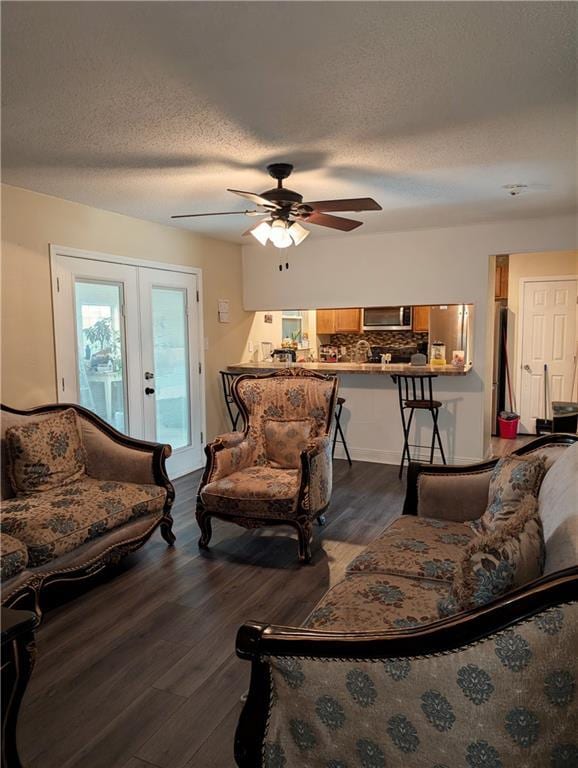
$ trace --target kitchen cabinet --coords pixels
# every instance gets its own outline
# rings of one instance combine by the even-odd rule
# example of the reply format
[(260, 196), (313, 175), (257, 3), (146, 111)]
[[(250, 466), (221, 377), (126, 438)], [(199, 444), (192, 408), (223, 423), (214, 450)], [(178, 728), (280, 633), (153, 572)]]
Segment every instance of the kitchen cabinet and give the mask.
[(318, 335), (325, 334), (331, 334), (335, 332), (335, 309), (317, 309), (316, 314), (316, 331)]
[(348, 308), (346, 309), (318, 309), (316, 319), (318, 335), (338, 333), (361, 333), (361, 321), (362, 313), (360, 308)]
[(412, 330), (415, 332), (429, 332), (429, 324), (430, 306), (414, 306), (412, 314)]
[(361, 333), (361, 308), (349, 308), (347, 309), (339, 309), (335, 310), (335, 321), (336, 333)]
[(508, 256), (496, 256), (495, 289), (495, 299), (508, 299), (508, 287), (509, 265), (509, 260)]

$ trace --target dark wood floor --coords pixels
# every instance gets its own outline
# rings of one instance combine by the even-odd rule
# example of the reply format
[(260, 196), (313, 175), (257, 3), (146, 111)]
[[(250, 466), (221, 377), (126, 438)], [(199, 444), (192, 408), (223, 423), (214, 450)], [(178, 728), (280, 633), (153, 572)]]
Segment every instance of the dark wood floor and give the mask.
[(37, 635), (37, 662), (21, 713), (19, 736), (21, 758), (28, 768), (231, 768), (234, 730), (241, 706), (239, 699), (248, 686), (249, 665), (234, 655), (235, 631), (244, 620), (253, 619), (298, 626), (330, 585), (340, 579), (348, 562), (400, 512), (405, 489), (394, 466), (357, 462), (349, 469), (345, 461), (336, 461), (333, 499), (325, 528), (316, 528), (313, 563), (308, 566), (298, 566), (296, 542), (288, 529), (249, 531), (216, 521), (211, 551), (200, 554), (196, 543), (198, 532), (193, 513), (198, 473), (177, 481), (176, 525), (177, 545), (169, 550), (157, 533), (143, 549), (126, 559), (115, 576), (48, 612)]

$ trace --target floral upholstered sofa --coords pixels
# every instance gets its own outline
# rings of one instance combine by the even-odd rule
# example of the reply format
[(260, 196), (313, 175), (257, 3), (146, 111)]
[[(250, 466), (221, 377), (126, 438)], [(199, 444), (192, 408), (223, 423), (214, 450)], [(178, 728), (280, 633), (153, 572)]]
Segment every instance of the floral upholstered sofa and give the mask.
[[(537, 439), (515, 452), (541, 471), (535, 497), (524, 496), (520, 515), (543, 530), (523, 567), (539, 569), (530, 583), (519, 583), (497, 598), (484, 594), (478, 603), (440, 619), (440, 611), (461, 578), (465, 552), (469, 552), (488, 504), (488, 491), (498, 472), (497, 459), (466, 468), (410, 464), (404, 514), (350, 564), (345, 578), (324, 596), (301, 629), (250, 622), (239, 629), (237, 655), (252, 662), (250, 691), (237, 730), (235, 753), (240, 768), (567, 768), (578, 765), (578, 481), (578, 437), (569, 435), (552, 435)], [(496, 569), (497, 550), (491, 546), (484, 551), (481, 562), (489, 570)], [(507, 499), (503, 487), (497, 493)]]
[(2, 583), (2, 605), (14, 607), (33, 607), (40, 615), (40, 594), (51, 585), (86, 580), (142, 545), (159, 525), (166, 543), (173, 544), (171, 508), (175, 492), (165, 472), (165, 460), (170, 454), (170, 446), (135, 440), (119, 433), (88, 410), (76, 405), (47, 405), (26, 412), (2, 406), (2, 505), (0, 515), (0, 560)]

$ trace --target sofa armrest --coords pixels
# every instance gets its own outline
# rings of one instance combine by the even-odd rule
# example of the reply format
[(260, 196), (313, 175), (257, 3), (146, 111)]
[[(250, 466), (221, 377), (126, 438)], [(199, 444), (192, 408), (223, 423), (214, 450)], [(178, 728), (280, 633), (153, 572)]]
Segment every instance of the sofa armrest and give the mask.
[(217, 436), (211, 443), (206, 445), (205, 450), (207, 461), (204, 473), (200, 484), (199, 491), (208, 483), (221, 479), (235, 472), (252, 465), (254, 461), (255, 444), (248, 433), (238, 432), (232, 432)]
[(479, 518), (484, 512), (487, 505), (489, 484), (492, 471), (498, 459), (470, 465), (462, 466), (434, 465), (411, 462), (408, 469), (406, 495), (402, 514), (415, 515), (459, 522), (463, 522)]
[[(574, 665), (572, 650), (578, 640), (578, 568), (574, 567), (526, 586), (485, 607), (414, 629), (384, 632), (331, 633), (251, 623), (242, 626), (237, 635), (237, 655), (252, 663), (250, 691), (240, 718), (235, 741), (235, 755), (239, 768), (251, 768), (261, 764), (261, 754), (270, 752), (284, 768), (297, 768), (303, 764), (299, 744), (316, 744), (309, 763), (312, 768), (324, 768), (340, 754), (360, 754), (366, 747), (382, 758), (374, 765), (398, 764), (400, 751), (427, 750), (429, 764), (440, 763), (450, 731), (452, 748), (462, 755), (480, 748), (486, 740), (495, 751), (512, 750), (512, 741), (494, 742), (504, 725), (504, 712), (514, 711), (521, 701), (534, 701), (542, 695), (545, 676)], [(576, 721), (569, 713), (557, 721), (557, 743), (572, 742)], [(548, 765), (551, 746), (548, 741), (535, 749), (549, 750), (536, 755), (536, 764)], [(474, 738), (470, 727), (471, 707), (475, 708), (478, 737)], [(363, 745), (358, 738), (366, 726)]]
[(315, 438), (311, 440), (301, 455), (302, 477), (300, 500), (300, 506), (312, 515), (321, 511), (328, 505), (332, 490), (332, 458), (331, 453), (332, 449), (330, 436), (326, 434)]
[(105, 430), (102, 425), (92, 419), (88, 419), (84, 413), (78, 413), (84, 447), (87, 459), (87, 472), (89, 476), (100, 479), (146, 484), (154, 484), (169, 488), (170, 484), (166, 471), (165, 461), (172, 453), (171, 446), (131, 438), (110, 428)]

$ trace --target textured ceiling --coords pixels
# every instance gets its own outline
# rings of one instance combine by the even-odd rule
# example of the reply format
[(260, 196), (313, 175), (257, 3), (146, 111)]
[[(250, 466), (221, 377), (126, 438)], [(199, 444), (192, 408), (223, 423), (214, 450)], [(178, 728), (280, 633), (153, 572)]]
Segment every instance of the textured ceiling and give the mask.
[[(311, 199), (373, 195), (385, 210), (361, 215), (366, 233), (573, 211), (576, 200), (576, 3), (502, 2), (319, 2), (3, 2), (2, 6), (3, 180), (7, 183), (166, 224), (171, 213), (244, 210), (244, 202), (225, 191), (226, 187), (260, 191), (273, 186), (263, 167), (273, 160), (294, 162), (297, 170), (288, 185)], [(250, 219), (229, 216), (174, 223), (200, 233), (237, 240)], [(526, 193), (512, 199), (500, 187), (511, 182), (530, 185)], [(317, 226), (315, 236), (332, 233)]]

